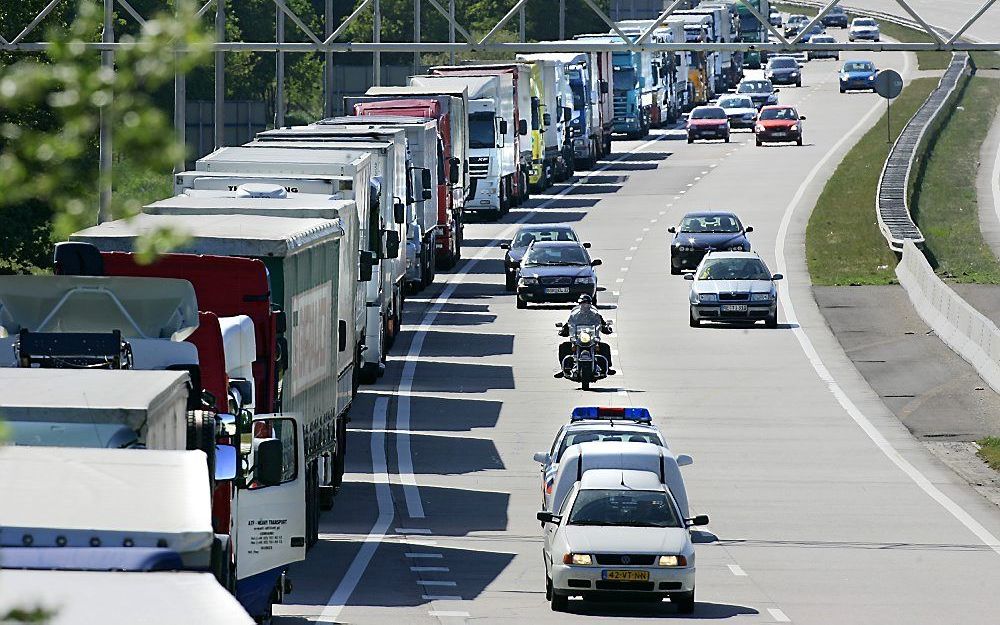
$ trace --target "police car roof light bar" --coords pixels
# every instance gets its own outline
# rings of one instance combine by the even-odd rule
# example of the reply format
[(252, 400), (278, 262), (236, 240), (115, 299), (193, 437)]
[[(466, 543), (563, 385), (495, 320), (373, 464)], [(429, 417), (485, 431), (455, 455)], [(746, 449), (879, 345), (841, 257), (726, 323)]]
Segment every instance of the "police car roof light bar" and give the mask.
[(647, 408), (632, 407), (606, 407), (585, 406), (574, 408), (571, 415), (571, 422), (596, 419), (600, 420), (607, 419), (609, 420), (614, 419), (629, 420), (637, 423), (648, 424), (652, 422), (651, 414)]

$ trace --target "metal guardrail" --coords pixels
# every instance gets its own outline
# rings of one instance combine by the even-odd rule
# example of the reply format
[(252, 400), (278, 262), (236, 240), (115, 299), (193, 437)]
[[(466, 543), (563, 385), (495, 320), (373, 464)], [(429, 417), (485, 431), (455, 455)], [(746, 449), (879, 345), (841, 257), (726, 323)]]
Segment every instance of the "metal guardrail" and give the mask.
[(926, 133), (956, 90), (960, 79), (969, 64), (969, 55), (965, 53), (954, 53), (950, 64), (942, 76), (938, 85), (905, 126), (890, 150), (879, 179), (876, 203), (879, 228), (891, 248), (897, 252), (902, 252), (904, 242), (908, 239), (918, 246), (923, 244), (924, 238), (918, 226), (913, 222), (908, 203), (909, 183), (915, 157)]

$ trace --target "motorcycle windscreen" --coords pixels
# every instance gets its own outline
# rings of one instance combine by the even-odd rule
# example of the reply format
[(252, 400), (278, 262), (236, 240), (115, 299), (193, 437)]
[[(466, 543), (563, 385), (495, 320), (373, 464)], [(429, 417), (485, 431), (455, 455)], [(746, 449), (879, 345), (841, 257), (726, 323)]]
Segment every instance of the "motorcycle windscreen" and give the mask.
[(253, 418), (252, 432), (241, 441), (240, 452), (247, 470), (247, 487), (238, 490), (234, 508), (236, 568), (238, 580), (282, 567), (305, 558), (306, 547), (305, 498), (306, 470), (303, 433), (300, 425), (295, 419), (284, 416), (265, 415)]

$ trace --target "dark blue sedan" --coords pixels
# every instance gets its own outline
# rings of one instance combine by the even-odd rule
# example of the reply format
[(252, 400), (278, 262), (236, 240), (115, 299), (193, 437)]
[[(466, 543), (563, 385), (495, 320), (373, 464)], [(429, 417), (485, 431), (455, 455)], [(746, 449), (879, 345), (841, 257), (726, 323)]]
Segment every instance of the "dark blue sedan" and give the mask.
[(878, 70), (872, 61), (846, 61), (841, 70), (839, 77), (841, 94), (851, 90), (875, 90), (875, 79)]
[(754, 230), (751, 226), (744, 226), (736, 215), (730, 212), (693, 212), (685, 215), (678, 227), (671, 227), (667, 230), (674, 235), (670, 248), (671, 274), (676, 275), (687, 269), (694, 270), (709, 251), (737, 251), (750, 252), (751, 246), (746, 234)]
[(591, 259), (582, 243), (575, 241), (536, 241), (530, 244), (522, 259), (518, 272), (517, 289), (517, 308), (521, 309), (526, 308), (528, 303), (560, 302), (565, 303), (576, 302), (580, 295), (586, 294), (592, 297), (595, 304), (597, 303), (597, 277), (593, 268), (603, 262), (599, 259)]

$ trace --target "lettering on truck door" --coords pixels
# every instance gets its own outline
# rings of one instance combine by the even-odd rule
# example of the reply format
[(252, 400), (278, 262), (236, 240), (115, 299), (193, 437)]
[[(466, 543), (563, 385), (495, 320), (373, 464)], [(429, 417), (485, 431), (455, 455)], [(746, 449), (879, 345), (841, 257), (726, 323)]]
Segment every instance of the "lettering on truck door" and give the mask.
[(297, 394), (313, 385), (326, 379), (330, 374), (331, 349), (332, 305), (332, 282), (328, 281), (318, 286), (300, 293), (292, 298), (292, 316), (291, 375), (291, 393)]

